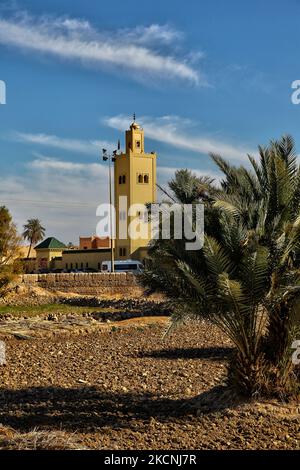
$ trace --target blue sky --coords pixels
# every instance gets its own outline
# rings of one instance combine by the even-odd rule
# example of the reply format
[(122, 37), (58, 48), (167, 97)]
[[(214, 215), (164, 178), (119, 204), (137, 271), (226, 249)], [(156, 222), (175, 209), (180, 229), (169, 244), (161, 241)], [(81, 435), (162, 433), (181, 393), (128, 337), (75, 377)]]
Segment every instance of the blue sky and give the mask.
[(300, 142), (300, 107), (291, 103), (291, 83), (300, 78), (297, 54), (300, 14), (300, 2), (296, 0), (206, 1), (195, 0), (133, 1), (66, 0), (20, 1), (0, 1), (0, 79), (7, 83), (7, 104), (0, 107), (0, 201), (10, 208), (19, 227), (30, 217), (40, 217), (47, 229), (47, 235), (54, 235), (66, 242), (95, 231), (96, 224), (95, 209), (97, 204), (107, 200), (107, 170), (99, 161), (99, 151), (103, 145), (112, 149), (128, 126), (133, 112), (145, 129), (147, 150), (158, 152), (158, 177), (163, 184), (171, 177), (176, 168), (187, 167), (199, 173), (218, 175), (207, 154), (212, 150), (238, 164), (245, 162), (247, 152), (255, 153), (257, 144), (263, 144), (287, 132)]

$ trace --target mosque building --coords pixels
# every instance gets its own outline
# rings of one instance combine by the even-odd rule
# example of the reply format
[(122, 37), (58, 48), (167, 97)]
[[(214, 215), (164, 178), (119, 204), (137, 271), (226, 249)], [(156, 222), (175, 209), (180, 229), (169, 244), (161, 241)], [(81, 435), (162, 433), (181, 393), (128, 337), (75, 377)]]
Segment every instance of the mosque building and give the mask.
[[(78, 247), (70, 249), (54, 237), (50, 237), (43, 241), (35, 247), (35, 257), (27, 260), (27, 270), (44, 271), (48, 270), (58, 272), (62, 270), (101, 270), (101, 262), (111, 260), (111, 242), (113, 246), (114, 260), (125, 260), (129, 259), (143, 261), (147, 256), (148, 246), (151, 239), (150, 225), (145, 215), (145, 204), (156, 202), (156, 152), (146, 153), (145, 146), (144, 131), (136, 121), (134, 115), (134, 120), (125, 134), (125, 150), (114, 152), (113, 162), (114, 168), (114, 205), (116, 214), (114, 227), (115, 237), (113, 241), (108, 237), (80, 237)], [(133, 228), (137, 229), (139, 236), (129, 236)]]

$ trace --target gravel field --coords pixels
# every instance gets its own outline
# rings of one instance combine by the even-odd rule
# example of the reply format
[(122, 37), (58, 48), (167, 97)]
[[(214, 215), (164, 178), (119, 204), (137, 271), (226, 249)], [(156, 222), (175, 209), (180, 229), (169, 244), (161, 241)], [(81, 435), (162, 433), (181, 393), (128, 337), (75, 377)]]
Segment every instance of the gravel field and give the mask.
[(36, 428), (41, 431), (63, 433), (76, 441), (78, 448), (105, 449), (300, 449), (299, 406), (275, 402), (245, 403), (234, 401), (225, 388), (226, 363), (232, 351), (232, 346), (214, 326), (204, 322), (191, 323), (176, 329), (166, 339), (162, 338), (168, 319), (163, 317), (149, 317), (106, 324), (97, 330), (64, 334), (60, 333), (24, 340), (11, 337), (6, 340), (7, 364), (0, 367), (0, 433), (9, 428), (25, 434)]

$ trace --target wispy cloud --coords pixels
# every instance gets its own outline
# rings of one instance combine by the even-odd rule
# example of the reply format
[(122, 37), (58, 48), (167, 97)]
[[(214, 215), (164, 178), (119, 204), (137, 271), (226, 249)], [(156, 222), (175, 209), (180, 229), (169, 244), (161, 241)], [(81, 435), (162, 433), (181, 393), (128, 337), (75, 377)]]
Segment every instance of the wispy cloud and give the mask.
[[(33, 154), (36, 158), (28, 163), (27, 168), (43, 172), (46, 171), (58, 171), (67, 175), (75, 175), (79, 173), (87, 177), (91, 175), (94, 178), (107, 178), (107, 167), (100, 163), (86, 163), (67, 161), (52, 157), (37, 152)], [(179, 167), (168, 167), (159, 165), (158, 170), (158, 180), (160, 183), (165, 184), (173, 178), (176, 171), (180, 169)], [(219, 179), (219, 175), (216, 173), (212, 174), (212, 172), (206, 172), (195, 168), (190, 170), (198, 176), (203, 176), (209, 174), (212, 178)]]
[[(11, 211), (20, 231), (28, 218), (38, 217), (46, 228), (48, 236), (54, 235), (65, 242), (77, 242), (79, 235), (88, 235), (95, 233), (98, 220), (96, 216), (96, 209), (98, 204), (108, 202), (108, 168), (101, 164), (85, 163), (68, 161), (58, 158), (36, 153), (33, 160), (25, 166), (22, 175), (6, 175), (0, 178), (0, 201), (7, 205)], [(160, 167), (158, 171), (160, 184), (164, 186), (174, 175), (176, 168)], [(160, 196), (158, 191), (158, 200)]]
[[(254, 153), (251, 149), (246, 148), (241, 145), (234, 145), (214, 138), (201, 135), (201, 131), (197, 130), (193, 121), (176, 116), (165, 116), (158, 118), (152, 118), (148, 116), (142, 116), (139, 120), (144, 127), (146, 136), (151, 139), (168, 144), (174, 147), (185, 150), (207, 155), (211, 153), (219, 154), (227, 158), (241, 161), (247, 159), (247, 153)], [(104, 123), (110, 127), (121, 131), (128, 127), (129, 117), (124, 115), (118, 115), (104, 119)]]
[[(152, 24), (148, 26), (138, 26), (134, 28), (130, 29), (126, 28), (122, 29), (117, 33), (122, 40), (128, 42), (133, 42), (136, 44), (150, 45), (151, 46), (155, 44), (171, 44), (176, 41), (181, 40), (184, 36), (182, 32), (175, 29), (169, 25)], [(201, 54), (199, 58), (202, 56)]]
[(36, 217), (40, 218), (47, 230), (47, 236), (55, 236), (65, 242), (71, 241), (78, 242), (79, 235), (87, 235), (95, 233), (98, 220), (96, 216), (96, 209), (99, 203), (108, 202), (108, 181), (107, 168), (100, 164), (89, 164), (65, 161), (57, 158), (36, 154), (34, 159), (24, 167), (22, 175), (7, 174), (3, 178), (0, 174), (0, 199), (11, 211), (20, 231), (27, 219)]
[(63, 17), (56, 18), (43, 16), (35, 18), (25, 13), (13, 17), (0, 18), (0, 44), (16, 47), (23, 50), (29, 50), (36, 53), (51, 55), (63, 59), (78, 61), (84, 65), (113, 67), (131, 74), (133, 78), (156, 78), (179, 79), (188, 81), (194, 84), (206, 84), (205, 80), (195, 66), (189, 63), (188, 57), (174, 56), (174, 52), (166, 52), (166, 45), (173, 45), (181, 37), (180, 33), (168, 26), (154, 24), (147, 27), (139, 26), (131, 30), (113, 31), (102, 31), (95, 28), (86, 20)]
[(93, 177), (99, 177), (107, 176), (107, 170), (105, 166), (98, 163), (81, 163), (62, 160), (55, 158), (49, 157), (39, 153), (35, 153), (35, 159), (28, 163), (28, 167), (37, 170), (46, 171), (51, 170), (74, 174), (79, 173), (86, 176), (93, 175)]
[(102, 148), (105, 148), (111, 151), (115, 146), (110, 142), (102, 140), (82, 140), (65, 138), (59, 137), (55, 135), (50, 135), (43, 133), (39, 133), (35, 134), (31, 133), (14, 132), (12, 135), (12, 138), (18, 141), (26, 143), (36, 144), (41, 146), (57, 148), (58, 149), (92, 155), (97, 155)]
[[(159, 166), (157, 174), (159, 184), (165, 184), (169, 182), (174, 176), (176, 171), (180, 170), (180, 169), (184, 168), (184, 164), (182, 167), (163, 167)], [(209, 176), (215, 180), (217, 183), (220, 179), (220, 174), (216, 172), (217, 173), (215, 173), (210, 170), (204, 171), (194, 168), (190, 168), (190, 169), (195, 175), (199, 177), (204, 176)]]

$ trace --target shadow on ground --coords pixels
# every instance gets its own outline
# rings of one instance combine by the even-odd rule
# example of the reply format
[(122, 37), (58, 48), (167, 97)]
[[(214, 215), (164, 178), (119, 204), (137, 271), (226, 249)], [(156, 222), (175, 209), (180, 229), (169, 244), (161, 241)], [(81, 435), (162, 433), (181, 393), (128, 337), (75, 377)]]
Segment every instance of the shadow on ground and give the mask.
[(144, 351), (139, 353), (137, 357), (146, 357), (160, 359), (174, 359), (174, 360), (182, 358), (187, 359), (208, 359), (211, 361), (217, 361), (229, 359), (230, 355), (234, 352), (234, 348), (228, 347), (209, 347), (207, 348), (181, 348), (165, 349), (153, 351)]
[(191, 418), (191, 416), (200, 415), (235, 406), (230, 395), (224, 386), (217, 386), (196, 398), (178, 400), (160, 397), (153, 394), (141, 393), (119, 393), (111, 392), (94, 387), (81, 387), (68, 389), (55, 387), (44, 388), (40, 387), (16, 390), (0, 389), (0, 421), (2, 425), (10, 426), (21, 431), (27, 431), (35, 427), (51, 429), (62, 429), (71, 431), (86, 432), (98, 431), (102, 428), (124, 428), (142, 431), (147, 429), (152, 417), (162, 422), (176, 422)]

